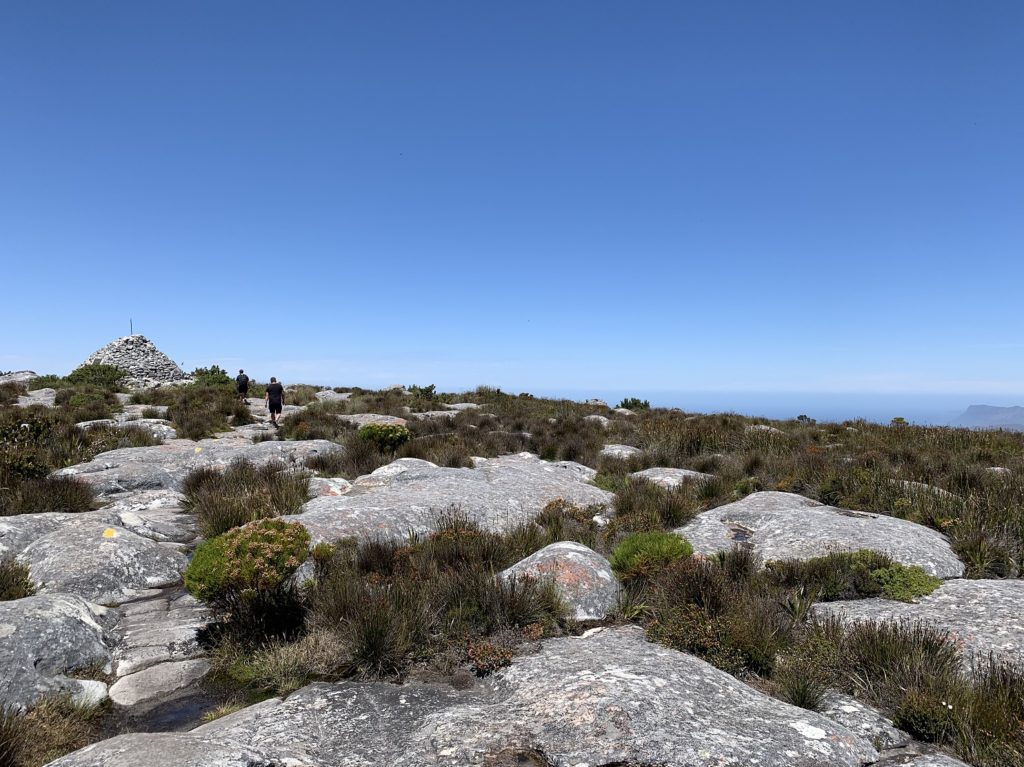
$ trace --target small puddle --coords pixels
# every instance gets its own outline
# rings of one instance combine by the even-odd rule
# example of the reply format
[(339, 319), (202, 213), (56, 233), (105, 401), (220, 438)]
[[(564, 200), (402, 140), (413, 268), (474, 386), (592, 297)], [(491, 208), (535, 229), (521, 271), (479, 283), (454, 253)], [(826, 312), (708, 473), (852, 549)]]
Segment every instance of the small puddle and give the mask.
[(221, 698), (203, 691), (197, 691), (189, 695), (171, 700), (140, 712), (127, 711), (117, 715), (117, 729), (122, 732), (183, 732), (188, 731), (203, 723), (202, 716), (222, 703)]

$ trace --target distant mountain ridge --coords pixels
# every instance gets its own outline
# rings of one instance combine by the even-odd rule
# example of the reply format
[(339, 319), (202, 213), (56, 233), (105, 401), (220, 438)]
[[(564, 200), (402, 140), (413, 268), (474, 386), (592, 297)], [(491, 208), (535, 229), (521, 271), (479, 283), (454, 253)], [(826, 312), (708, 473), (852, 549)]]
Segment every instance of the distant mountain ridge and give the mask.
[(972, 428), (1000, 428), (1018, 431), (1024, 431), (1024, 407), (1020, 406), (1003, 407), (986, 405), (971, 405), (957, 418), (956, 425)]

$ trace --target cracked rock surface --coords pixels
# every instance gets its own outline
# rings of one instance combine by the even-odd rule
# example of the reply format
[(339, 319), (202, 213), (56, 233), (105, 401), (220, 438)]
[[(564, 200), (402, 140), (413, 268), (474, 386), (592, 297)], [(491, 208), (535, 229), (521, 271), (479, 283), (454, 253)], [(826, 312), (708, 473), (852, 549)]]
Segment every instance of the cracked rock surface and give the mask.
[(54, 767), (121, 767), (129, 754), (150, 767), (179, 767), (206, 747), (212, 758), (204, 764), (404, 767), (442, 765), (500, 764), (499, 760), (540, 753), (553, 765), (657, 764), (662, 767), (738, 767), (754, 764), (764, 767), (859, 767), (879, 757), (870, 741), (825, 717), (772, 699), (694, 657), (646, 642), (640, 629), (625, 627), (547, 641), (538, 654), (522, 657), (479, 689), (460, 693), (447, 686), (347, 682), (311, 685), (282, 700), (266, 701), (179, 735), (125, 735), (97, 744), (53, 762)]

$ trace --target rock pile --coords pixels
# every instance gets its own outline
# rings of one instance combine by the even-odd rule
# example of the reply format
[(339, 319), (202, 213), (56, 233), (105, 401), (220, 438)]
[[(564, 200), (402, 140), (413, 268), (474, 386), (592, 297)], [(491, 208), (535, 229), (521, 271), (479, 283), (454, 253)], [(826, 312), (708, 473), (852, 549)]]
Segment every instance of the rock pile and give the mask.
[(102, 364), (114, 366), (126, 373), (127, 377), (125, 385), (131, 388), (142, 388), (171, 383), (186, 382), (190, 379), (168, 356), (158, 350), (154, 344), (143, 335), (136, 334), (117, 339), (90, 355), (82, 364)]

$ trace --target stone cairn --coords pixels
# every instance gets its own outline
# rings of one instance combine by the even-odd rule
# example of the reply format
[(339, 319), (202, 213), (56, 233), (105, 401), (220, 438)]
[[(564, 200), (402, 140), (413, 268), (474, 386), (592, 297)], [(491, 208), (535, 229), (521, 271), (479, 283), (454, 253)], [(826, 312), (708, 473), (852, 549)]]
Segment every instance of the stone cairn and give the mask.
[(106, 345), (89, 356), (82, 364), (104, 364), (116, 367), (126, 374), (125, 385), (130, 388), (144, 388), (168, 384), (187, 383), (192, 380), (166, 355), (158, 350), (154, 344), (143, 335), (136, 334), (120, 338)]

